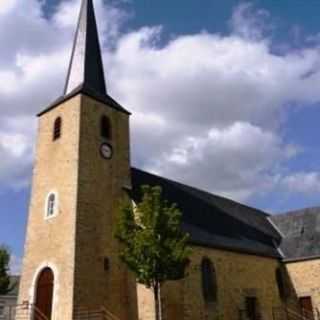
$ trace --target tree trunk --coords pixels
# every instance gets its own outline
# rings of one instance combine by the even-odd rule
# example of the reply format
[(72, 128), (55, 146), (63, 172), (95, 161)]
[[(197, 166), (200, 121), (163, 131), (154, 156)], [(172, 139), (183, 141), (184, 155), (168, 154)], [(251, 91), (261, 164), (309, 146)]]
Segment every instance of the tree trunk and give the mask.
[(160, 307), (161, 303), (160, 299), (161, 299), (159, 292), (160, 292), (160, 284), (157, 282), (156, 282), (153, 289), (154, 289), (154, 294), (155, 312), (155, 320), (161, 320), (161, 309)]

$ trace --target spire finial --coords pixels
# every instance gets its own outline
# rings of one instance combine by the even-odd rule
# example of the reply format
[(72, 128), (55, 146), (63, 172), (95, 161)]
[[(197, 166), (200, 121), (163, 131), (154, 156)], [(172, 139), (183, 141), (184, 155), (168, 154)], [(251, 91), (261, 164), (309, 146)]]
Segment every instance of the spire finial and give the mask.
[(92, 0), (82, 0), (81, 9), (71, 57), (64, 93), (64, 95), (68, 95), (75, 89), (82, 86), (92, 90), (99, 94), (106, 95), (106, 89), (101, 52), (94, 9)]

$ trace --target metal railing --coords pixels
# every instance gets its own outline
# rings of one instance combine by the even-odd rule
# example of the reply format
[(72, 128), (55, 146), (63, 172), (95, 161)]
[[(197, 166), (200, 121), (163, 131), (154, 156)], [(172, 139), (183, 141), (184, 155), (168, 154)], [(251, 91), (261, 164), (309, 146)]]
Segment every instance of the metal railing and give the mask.
[[(35, 305), (27, 303), (18, 305), (6, 307), (3, 319), (8, 320), (49, 320)], [(296, 308), (285, 306), (287, 307), (279, 307), (273, 308), (272, 312), (273, 320), (320, 320), (318, 316), (309, 311), (304, 309), (302, 310)], [(119, 318), (114, 315), (107, 308), (103, 307), (98, 310), (92, 310), (83, 308), (79, 308), (74, 311), (74, 315), (73, 320), (119, 320)], [(247, 316), (247, 312), (243, 309), (239, 309), (239, 320), (249, 320)], [(261, 320), (261, 315), (257, 314), (255, 320)]]
[[(303, 310), (292, 307), (281, 307), (273, 308), (272, 313), (272, 320), (320, 320), (320, 318), (309, 311), (304, 309)], [(239, 320), (251, 320), (247, 315), (247, 311), (243, 309), (239, 309)], [(260, 314), (257, 314), (254, 320), (259, 320), (262, 318)]]
[(49, 320), (35, 305), (28, 303), (22, 303), (24, 304), (15, 305), (6, 307), (4, 311), (4, 320), (31, 320), (29, 319), (38, 320)]
[(254, 319), (250, 318), (247, 314), (247, 310), (243, 309), (239, 309), (238, 312), (239, 310), (239, 320), (261, 320), (262, 318), (260, 313), (258, 313), (256, 314)]
[(83, 308), (79, 308), (74, 311), (74, 320), (120, 320), (108, 310), (104, 307), (103, 307), (98, 310), (92, 310)]
[(80, 310), (81, 309), (74, 311), (74, 320), (107, 320), (102, 310), (84, 310), (86, 309)]
[(288, 307), (285, 307), (273, 308), (273, 320), (320, 320), (319, 318), (310, 311), (305, 309), (299, 309), (286, 306)]
[(111, 320), (119, 320), (119, 318), (117, 317), (104, 307), (102, 308), (105, 315), (106, 319)]
[[(4, 311), (4, 315), (0, 320), (50, 320), (34, 305), (26, 302), (22, 304), (5, 307)], [(116, 316), (112, 314), (109, 310), (103, 307), (98, 310), (91, 310), (83, 308), (79, 308), (76, 310), (74, 312), (73, 320), (120, 320)]]

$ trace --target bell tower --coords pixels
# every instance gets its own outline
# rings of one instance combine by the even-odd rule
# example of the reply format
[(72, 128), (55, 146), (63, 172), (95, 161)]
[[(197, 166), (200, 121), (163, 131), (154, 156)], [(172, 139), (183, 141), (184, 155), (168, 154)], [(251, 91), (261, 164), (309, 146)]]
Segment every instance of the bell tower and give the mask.
[(130, 186), (129, 118), (130, 113), (109, 96), (106, 89), (101, 52), (92, 0), (83, 0), (73, 47), (65, 88), (63, 95), (47, 108), (38, 114), (39, 124), (28, 222), (19, 298), (19, 303), (28, 302), (50, 319), (59, 320), (67, 320), (76, 319), (75, 314), (78, 310), (97, 310), (103, 306), (120, 319), (127, 319), (133, 311), (129, 303), (135, 289), (135, 284), (118, 258), (118, 244), (113, 235), (115, 222), (120, 200), (126, 196), (123, 186)]

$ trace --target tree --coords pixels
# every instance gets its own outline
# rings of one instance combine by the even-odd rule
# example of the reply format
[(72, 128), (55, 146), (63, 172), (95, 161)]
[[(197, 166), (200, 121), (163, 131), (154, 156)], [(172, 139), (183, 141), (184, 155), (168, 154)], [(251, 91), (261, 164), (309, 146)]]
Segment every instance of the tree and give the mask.
[(9, 272), (10, 254), (8, 250), (5, 246), (0, 246), (0, 295), (4, 295), (8, 293), (12, 289), (10, 286), (10, 278), (8, 272)]
[(190, 248), (186, 245), (189, 239), (189, 235), (183, 232), (181, 226), (182, 214), (176, 205), (170, 205), (167, 201), (162, 198), (162, 189), (158, 187), (143, 186), (141, 189), (142, 199), (134, 208), (130, 202), (123, 203), (120, 213), (116, 231), (116, 237), (123, 245), (120, 252), (120, 258), (135, 274), (138, 282), (153, 290), (156, 314), (156, 320), (160, 320), (160, 288), (162, 283), (169, 280), (178, 280), (185, 277), (186, 268), (189, 262)]

